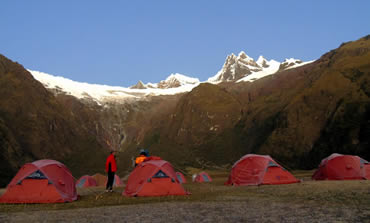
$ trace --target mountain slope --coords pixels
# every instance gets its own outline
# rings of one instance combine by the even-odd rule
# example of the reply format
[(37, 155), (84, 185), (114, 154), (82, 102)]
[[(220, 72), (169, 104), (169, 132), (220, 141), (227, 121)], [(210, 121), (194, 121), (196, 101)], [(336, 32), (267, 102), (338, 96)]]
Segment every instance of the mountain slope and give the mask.
[[(5, 186), (18, 170), (23, 163), (45, 158), (56, 159), (65, 163), (78, 175), (83, 173), (97, 171), (96, 163), (104, 164), (99, 160), (104, 158), (95, 157), (92, 155), (105, 156), (106, 150), (104, 144), (99, 142), (97, 129), (100, 125), (97, 121), (96, 114), (92, 112), (84, 105), (74, 98), (57, 98), (48, 91), (37, 81), (20, 65), (11, 61), (0, 54), (0, 156), (2, 161), (0, 165), (1, 170), (0, 185)], [(72, 106), (81, 106), (77, 109), (73, 109)], [(83, 157), (84, 162), (80, 163)]]
[[(150, 140), (154, 133), (146, 135), (150, 143), (146, 145), (181, 166), (186, 162), (199, 165), (208, 164), (219, 165), (230, 164), (246, 153), (269, 154), (288, 167), (295, 168), (314, 168), (322, 158), (334, 152), (357, 154), (369, 160), (369, 137), (370, 119), (369, 114), (370, 41), (368, 36), (357, 41), (344, 44), (339, 48), (328, 53), (315, 62), (291, 69), (284, 70), (251, 83), (240, 82), (236, 84), (226, 83), (212, 87), (202, 84), (181, 98), (174, 112), (175, 118), (155, 130), (156, 141)], [(211, 128), (209, 115), (221, 108), (225, 113), (220, 112), (221, 118), (216, 124), (223, 127), (215, 133)], [(201, 159), (195, 162), (190, 159), (186, 161), (178, 161), (176, 153), (167, 151), (171, 149), (181, 153), (181, 157), (197, 157)], [(221, 98), (229, 98), (225, 101), (218, 99), (219, 92), (223, 92)], [(176, 148), (172, 145), (181, 145)], [(193, 103), (197, 101), (202, 103)]]

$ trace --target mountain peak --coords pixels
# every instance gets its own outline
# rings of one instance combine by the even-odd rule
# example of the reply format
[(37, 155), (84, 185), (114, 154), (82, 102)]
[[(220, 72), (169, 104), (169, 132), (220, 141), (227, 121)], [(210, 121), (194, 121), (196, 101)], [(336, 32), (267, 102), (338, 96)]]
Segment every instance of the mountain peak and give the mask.
[(238, 58), (243, 59), (248, 59), (249, 58), (253, 60), (254, 59), (250, 57), (243, 51), (242, 51), (238, 54)]
[(130, 87), (130, 89), (146, 89), (147, 88), (141, 80), (139, 80), (137, 84), (133, 86)]
[(227, 81), (235, 81), (243, 78), (255, 72), (260, 72), (264, 68), (266, 68), (270, 65), (268, 65), (266, 60), (262, 57), (264, 60), (261, 59), (259, 64), (251, 57), (250, 57), (243, 51), (242, 51), (238, 54), (237, 58), (233, 53), (227, 57), (223, 67), (215, 76), (208, 79), (209, 82), (218, 83), (218, 82)]
[(186, 76), (182, 74), (176, 73), (172, 73), (165, 79), (167, 80), (162, 81), (158, 84), (158, 88), (165, 89), (170, 88), (174, 88), (179, 87), (184, 85), (193, 84), (191, 85), (195, 84), (200, 83), (199, 79)]
[(265, 58), (261, 55), (261, 57), (260, 55), (256, 63), (262, 67), (266, 68), (270, 66), (267, 64), (267, 59)]
[(281, 63), (274, 60), (268, 60), (261, 55), (257, 61), (250, 57), (242, 50), (237, 57), (233, 54), (228, 55), (222, 68), (216, 75), (208, 79), (208, 82), (213, 83), (227, 82), (252, 81), (259, 79), (265, 76), (270, 75), (282, 70), (293, 68), (307, 64), (300, 60), (292, 58), (286, 59)]
[(167, 81), (174, 79), (176, 79), (184, 82), (185, 83), (191, 83), (191, 84), (199, 82), (199, 79), (197, 78), (188, 77), (188, 76), (181, 74), (177, 73), (173, 73), (169, 75), (166, 80)]

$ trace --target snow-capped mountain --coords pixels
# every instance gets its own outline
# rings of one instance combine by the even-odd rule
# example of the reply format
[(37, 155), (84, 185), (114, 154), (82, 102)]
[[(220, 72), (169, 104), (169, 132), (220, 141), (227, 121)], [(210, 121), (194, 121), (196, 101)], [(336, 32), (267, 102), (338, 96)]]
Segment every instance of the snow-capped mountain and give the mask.
[(130, 87), (130, 89), (147, 89), (148, 88), (140, 79), (137, 84)]
[[(201, 83), (198, 78), (193, 78), (177, 73), (169, 75), (166, 79), (156, 83), (150, 83), (144, 84), (141, 80), (135, 85), (128, 88), (123, 87), (92, 84), (78, 82), (59, 76), (55, 76), (45, 73), (37, 71), (29, 70), (30, 73), (47, 88), (57, 94), (62, 93), (72, 95), (80, 99), (86, 99), (94, 101), (100, 104), (107, 102), (125, 102), (131, 100), (137, 100), (144, 99), (148, 96), (163, 95), (172, 95), (190, 91)], [(233, 54), (227, 56), (226, 60), (222, 68), (217, 74), (206, 81), (213, 84), (217, 84), (223, 82), (236, 82), (247, 81), (252, 82), (265, 76), (270, 75), (283, 70), (295, 68), (311, 62), (303, 62), (294, 58), (287, 59), (281, 63), (274, 60), (267, 60), (261, 55), (256, 62), (253, 58), (248, 56), (245, 52), (241, 51), (237, 56)]]
[(148, 96), (165, 95), (172, 95), (190, 91), (200, 83), (198, 79), (194, 78), (190, 78), (180, 74), (172, 74), (164, 81), (162, 81), (158, 84), (144, 84), (140, 81), (136, 86), (136, 88), (128, 88), (116, 86), (111, 86), (94, 84), (82, 83), (58, 76), (54, 76), (43, 72), (28, 70), (36, 80), (40, 81), (46, 88), (51, 90), (57, 94), (62, 93), (74, 96), (80, 99), (89, 99), (101, 104), (105, 102), (124, 102), (128, 100), (135, 100), (142, 99)]
[(198, 85), (200, 82), (198, 78), (194, 78), (188, 77), (184, 75), (176, 73), (177, 74), (172, 74), (165, 80), (160, 82), (157, 86), (162, 89), (175, 88), (180, 87), (186, 85)]
[(227, 57), (225, 62), (223, 66), (219, 72), (214, 76), (208, 79), (208, 82), (213, 83), (228, 82), (253, 81), (261, 78), (265, 76), (273, 74), (279, 71), (297, 67), (309, 63), (309, 62), (304, 63), (300, 60), (294, 59), (293, 58), (284, 60), (285, 61), (281, 63), (274, 60), (268, 60), (261, 56), (259, 57), (257, 61), (247, 55), (245, 52), (241, 51), (238, 56), (232, 54)]
[[(232, 54), (227, 57), (225, 62), (222, 68), (215, 76), (208, 79), (208, 82), (215, 83), (217, 83), (225, 81), (233, 81), (238, 80), (246, 76), (255, 72), (258, 72), (262, 70), (262, 67), (254, 61), (255, 60), (244, 53), (246, 52), (241, 51), (238, 56)], [(259, 61), (263, 63), (263, 58)]]
[(141, 89), (156, 88), (163, 89), (176, 88), (187, 85), (198, 85), (200, 82), (198, 78), (193, 78), (183, 75), (184, 74), (174, 73), (176, 74), (172, 74), (165, 80), (160, 81), (158, 84), (153, 84), (151, 83), (145, 84), (141, 81), (139, 81), (136, 85), (129, 87), (132, 89)]

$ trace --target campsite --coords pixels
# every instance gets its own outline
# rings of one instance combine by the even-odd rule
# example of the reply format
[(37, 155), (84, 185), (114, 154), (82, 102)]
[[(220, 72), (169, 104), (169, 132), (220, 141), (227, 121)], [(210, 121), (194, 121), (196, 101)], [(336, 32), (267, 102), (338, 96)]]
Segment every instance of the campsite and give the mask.
[[(351, 221), (356, 222), (366, 222), (370, 214), (370, 180), (322, 181), (314, 181), (310, 179), (314, 171), (292, 171), (293, 175), (303, 182), (294, 184), (251, 186), (228, 186), (224, 185), (229, 175), (229, 170), (206, 170), (214, 181), (207, 183), (194, 183), (191, 179), (191, 173), (197, 173), (202, 170), (190, 168), (186, 177), (188, 183), (182, 185), (192, 195), (178, 196), (140, 197), (126, 197), (121, 195), (125, 187), (115, 187), (113, 193), (104, 193), (104, 187), (77, 188), (77, 192), (80, 196), (78, 200), (70, 203), (48, 204), (0, 204), (0, 222), (15, 222), (29, 219), (33, 222), (45, 221), (72, 222), (100, 222), (107, 218), (111, 221), (134, 221), (151, 222), (176, 221), (208, 222), (213, 221), (221, 222), (226, 221), (230, 222), (289, 221), (325, 222), (337, 220), (345, 222)], [(3, 188), (0, 193), (4, 192)]]
[[(134, 166), (131, 172), (122, 179), (115, 173), (113, 186), (114, 190), (108, 189), (107, 177), (99, 172), (91, 176), (85, 175), (77, 180), (66, 166), (58, 161), (45, 159), (24, 164), (5, 189), (0, 190), (0, 221), (5, 222), (21, 222), (27, 219), (37, 222), (42, 221), (75, 222), (85, 221), (92, 222), (100, 222), (107, 218), (111, 221), (137, 221), (145, 217), (145, 222), (182, 221), (226, 221), (230, 222), (249, 221), (307, 221), (314, 222), (339, 220), (360, 222), (368, 220), (370, 215), (370, 190), (369, 171), (370, 163), (358, 156), (344, 155), (335, 153), (322, 160), (318, 169), (299, 171), (288, 170), (268, 155), (248, 154), (242, 157), (230, 168), (199, 169), (190, 167), (182, 170), (158, 156), (147, 156)], [(109, 157), (113, 157), (112, 152)]]
[(3, 0), (1, 5), (0, 66), (0, 222), (94, 222), (98, 223), (137, 222), (362, 222), (370, 223), (370, 32), (370, 1), (209, 1), (25, 1)]

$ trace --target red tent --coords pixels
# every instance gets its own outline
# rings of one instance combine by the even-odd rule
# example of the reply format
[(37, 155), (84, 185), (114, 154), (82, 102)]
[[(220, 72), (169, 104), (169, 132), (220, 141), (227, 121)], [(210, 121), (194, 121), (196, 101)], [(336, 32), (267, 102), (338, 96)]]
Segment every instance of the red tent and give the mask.
[(97, 184), (96, 180), (92, 177), (88, 175), (85, 175), (81, 177), (76, 183), (76, 187), (82, 188), (83, 187), (88, 187), (97, 186)]
[(97, 173), (91, 177), (94, 178), (97, 183), (97, 186), (104, 186), (105, 188), (106, 184), (108, 178), (106, 176), (99, 173)]
[(370, 179), (370, 166), (369, 162), (357, 156), (337, 154), (335, 153), (322, 160), (317, 171), (313, 174), (312, 178), (316, 180), (345, 180), (366, 179)]
[(250, 154), (244, 156), (238, 161), (233, 165), (232, 169), (227, 182), (224, 184), (231, 185), (250, 185), (273, 184), (287, 184), (300, 182), (294, 176), (281, 166), (269, 156)]
[[(103, 186), (105, 187), (107, 183), (108, 177), (99, 173), (96, 174), (90, 177), (92, 177), (96, 182), (98, 187), (99, 186)], [(113, 186), (122, 186), (124, 185), (122, 181), (121, 180), (118, 175), (115, 175), (113, 183)]]
[(176, 176), (179, 183), (182, 183), (180, 184), (186, 183), (186, 179), (182, 173), (180, 172), (176, 172)]
[(365, 167), (366, 173), (365, 178), (368, 180), (370, 180), (370, 164), (369, 161), (366, 165), (365, 163)]
[(28, 163), (23, 166), (9, 184), (6, 191), (0, 199), (0, 203), (54, 203), (69, 202), (77, 200), (77, 194), (74, 179), (71, 173), (66, 166), (59, 162), (54, 160), (39, 160), (32, 163)]
[(130, 175), (125, 189), (122, 195), (129, 196), (156, 196), (179, 195), (186, 195), (187, 193), (181, 185), (176, 179), (176, 174), (172, 166), (169, 162), (162, 160), (152, 160), (142, 162), (132, 171)]
[(194, 182), (202, 183), (203, 182), (212, 182), (212, 178), (205, 172), (202, 172), (198, 174), (197, 175), (194, 180)]
[(124, 185), (119, 176), (117, 175), (115, 175), (113, 183), (113, 186), (123, 186)]

